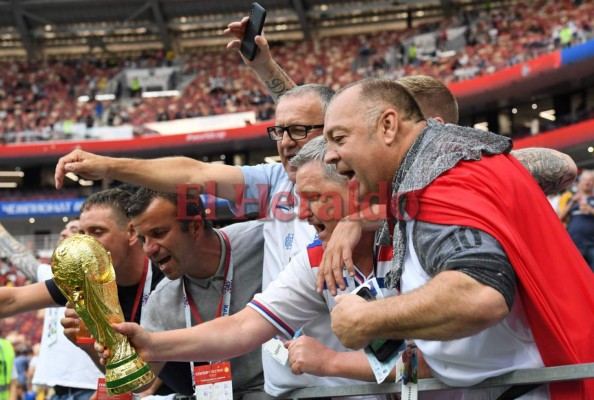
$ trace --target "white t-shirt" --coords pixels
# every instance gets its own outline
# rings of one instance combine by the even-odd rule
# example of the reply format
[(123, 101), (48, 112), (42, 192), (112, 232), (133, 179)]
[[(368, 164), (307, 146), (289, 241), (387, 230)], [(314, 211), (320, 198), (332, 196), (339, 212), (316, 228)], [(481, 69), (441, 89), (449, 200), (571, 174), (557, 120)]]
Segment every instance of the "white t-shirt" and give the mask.
[[(303, 327), (304, 334), (315, 338), (328, 348), (342, 352), (350, 351), (343, 346), (331, 330), (330, 319), (330, 310), (336, 305), (335, 298), (326, 290), (320, 295), (316, 289), (316, 277), (322, 253), (321, 242), (317, 240), (304, 251), (295, 256), (280, 274), (276, 280), (272, 282), (264, 292), (255, 296), (248, 306), (257, 311), (289, 339), (293, 337), (295, 331)], [(363, 382), (351, 379), (332, 377), (321, 377), (306, 374), (292, 377), (301, 379), (286, 382), (281, 386), (275, 387), (276, 391), (272, 395), (279, 396), (298, 386), (304, 387), (319, 386), (333, 387), (364, 384)], [(391, 250), (385, 252), (387, 258), (379, 257), (375, 273), (365, 276), (358, 270), (354, 279), (349, 277), (347, 290), (338, 294), (349, 293), (357, 286), (363, 282), (375, 276), (379, 277), (378, 281), (383, 287), (383, 277), (391, 268), (391, 254)], [(385, 396), (370, 396), (365, 398), (376, 399), (385, 398)], [(385, 292), (384, 296), (394, 295), (395, 291)]]
[[(245, 211), (249, 213), (261, 210), (261, 214), (266, 216), (263, 229), (265, 241), (264, 253), (263, 290), (273, 281), (289, 262), (291, 258), (303, 250), (314, 240), (316, 230), (305, 221), (298, 218), (298, 204), (299, 198), (295, 194), (294, 182), (290, 181), (281, 163), (241, 167), (245, 183), (244, 201)], [(261, 199), (256, 203), (256, 199)]]
[[(516, 295), (510, 313), (499, 323), (472, 336), (456, 340), (444, 341), (415, 340), (416, 345), (421, 351), (434, 376), (447, 385), (464, 387), (476, 384), (490, 377), (498, 376), (517, 369), (540, 368), (544, 366), (530, 329), (520, 298)], [(415, 250), (413, 232), (414, 221), (408, 221), (407, 226), (407, 245), (401, 281), (401, 289), (403, 294), (419, 288), (428, 282), (431, 278), (423, 268)], [(461, 390), (459, 396), (446, 398), (469, 399), (495, 399), (502, 388), (497, 388), (493, 390), (469, 391), (465, 394)], [(522, 400), (540, 400), (549, 398), (547, 387), (543, 386), (521, 397)]]
[[(295, 195), (294, 183), (290, 181), (281, 163), (241, 167), (245, 183), (244, 199), (249, 199), (244, 204), (246, 213), (256, 212), (261, 209), (261, 214), (266, 216), (263, 229), (264, 241), (264, 252), (262, 288), (264, 291), (295, 255), (306, 248), (308, 244), (312, 242), (315, 236), (315, 229), (305, 221), (298, 218), (298, 199)], [(277, 395), (292, 389), (322, 385), (322, 379), (308, 375), (294, 375), (288, 366), (282, 366), (263, 350), (262, 358), (265, 380), (265, 390), (268, 394)], [(330, 320), (321, 320), (319, 324), (326, 323)]]
[[(85, 352), (73, 344), (63, 333), (63, 328), (59, 320), (64, 316), (65, 307), (54, 307), (45, 309), (44, 323), (39, 354), (32, 383), (38, 385), (53, 386), (57, 385), (83, 389), (96, 389), (99, 378), (104, 376), (91, 359)], [(45, 264), (40, 264), (37, 274), (38, 283), (52, 278), (51, 266)]]

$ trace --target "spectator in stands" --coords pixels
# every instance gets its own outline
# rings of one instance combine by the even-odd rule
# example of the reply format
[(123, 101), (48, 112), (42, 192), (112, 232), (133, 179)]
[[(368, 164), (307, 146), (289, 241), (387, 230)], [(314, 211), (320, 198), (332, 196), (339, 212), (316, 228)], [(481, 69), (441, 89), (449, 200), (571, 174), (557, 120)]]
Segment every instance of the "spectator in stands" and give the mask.
[[(594, 318), (594, 297), (591, 272), (552, 211), (542, 192), (516, 160), (505, 155), (511, 147), (510, 139), (472, 129), (426, 121), (414, 100), (400, 85), (386, 80), (364, 80), (341, 90), (333, 99), (326, 114), (324, 133), (328, 141), (327, 162), (336, 164), (339, 172), (358, 182), (361, 197), (378, 191), (383, 181), (396, 200), (380, 241), (389, 241), (389, 226), (393, 226), (394, 255), (392, 272), (387, 286), (401, 288), (402, 295), (367, 303), (358, 296), (342, 296), (332, 313), (333, 330), (347, 348), (360, 348), (376, 338), (414, 339), (435, 376), (449, 385), (470, 385), (515, 369), (594, 361), (593, 325), (583, 326), (582, 321)], [(550, 384), (552, 398), (585, 397), (593, 392), (592, 382)], [(546, 396), (547, 387), (540, 387), (532, 395)], [(498, 396), (503, 390), (492, 389), (491, 396)], [(574, 321), (567, 315), (580, 315)]]
[(572, 239), (579, 250), (594, 273), (594, 171), (588, 170), (584, 170), (578, 179), (577, 192), (568, 202), (564, 208), (560, 216), (561, 220), (566, 223), (567, 230)]
[(130, 86), (129, 90), (130, 92), (130, 97), (139, 97), (142, 91), (142, 89), (138, 77), (133, 77)]
[(14, 366), (14, 350), (12, 344), (7, 340), (3, 338), (0, 338), (0, 400), (17, 400), (17, 393), (18, 375), (16, 369)]
[(26, 388), (27, 384), (26, 373), (28, 369), (30, 360), (31, 350), (30, 346), (24, 343), (20, 343), (16, 346), (15, 350), (14, 367), (16, 368), (18, 375), (18, 380), (20, 385)]
[[(39, 355), (40, 343), (35, 343), (32, 347), (31, 357), (29, 363), (29, 365), (26, 376), (27, 380), (27, 393), (34, 393), (36, 398), (41, 392), (43, 396), (46, 389), (32, 383), (35, 372), (36, 367), (39, 360)], [(41, 339), (43, 341), (43, 335)]]

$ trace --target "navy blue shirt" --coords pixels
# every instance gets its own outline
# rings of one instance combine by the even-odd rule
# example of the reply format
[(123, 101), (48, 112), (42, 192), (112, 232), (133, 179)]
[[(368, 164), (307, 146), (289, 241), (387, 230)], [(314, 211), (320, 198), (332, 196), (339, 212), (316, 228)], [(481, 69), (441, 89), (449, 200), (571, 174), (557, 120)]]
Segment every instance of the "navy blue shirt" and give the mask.
[[(594, 215), (579, 210), (579, 203), (575, 202), (570, 209), (570, 219), (567, 225), (567, 231), (576, 245), (580, 250), (594, 246)], [(594, 207), (594, 196), (591, 196), (586, 199), (590, 207)]]

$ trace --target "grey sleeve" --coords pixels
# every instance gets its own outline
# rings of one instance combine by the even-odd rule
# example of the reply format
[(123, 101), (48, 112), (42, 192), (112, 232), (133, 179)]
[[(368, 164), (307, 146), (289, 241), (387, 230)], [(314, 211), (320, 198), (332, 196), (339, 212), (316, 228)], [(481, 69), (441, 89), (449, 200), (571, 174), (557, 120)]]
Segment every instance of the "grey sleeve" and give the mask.
[(502, 247), (494, 237), (482, 231), (472, 228), (460, 226), (439, 225), (420, 221), (416, 221), (413, 228), (413, 246), (421, 264), (426, 273), (432, 277), (443, 271), (452, 270), (463, 272), (483, 284), (493, 288), (501, 293), (510, 309), (514, 299), (516, 279), (514, 271)]
[(40, 262), (24, 245), (19, 242), (0, 224), (0, 257), (4, 257), (8, 258), (18, 271), (19, 271), (28, 279), (35, 283), (38, 281), (37, 272)]

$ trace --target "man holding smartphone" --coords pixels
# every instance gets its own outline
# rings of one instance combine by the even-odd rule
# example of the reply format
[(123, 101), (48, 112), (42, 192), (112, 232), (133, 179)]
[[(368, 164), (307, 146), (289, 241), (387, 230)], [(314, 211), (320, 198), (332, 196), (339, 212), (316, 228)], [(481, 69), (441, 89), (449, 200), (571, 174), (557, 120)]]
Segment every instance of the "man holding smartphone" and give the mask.
[(240, 50), (243, 56), (252, 62), (256, 56), (258, 48), (257, 44), (255, 42), (255, 38), (257, 35), (261, 35), (266, 16), (266, 10), (256, 2), (254, 2), (251, 7), (248, 21), (244, 35), (241, 42)]

